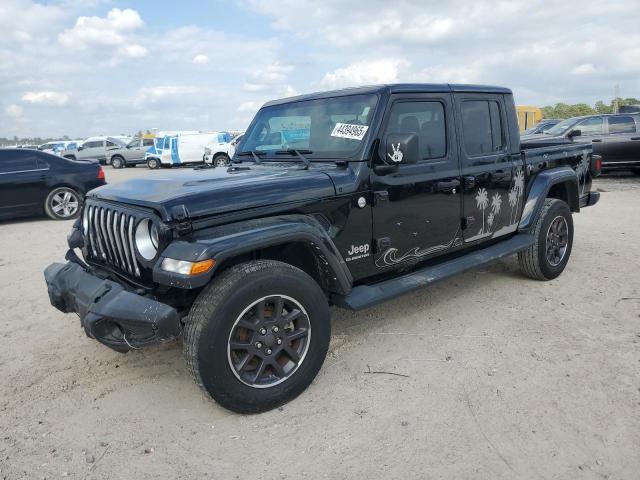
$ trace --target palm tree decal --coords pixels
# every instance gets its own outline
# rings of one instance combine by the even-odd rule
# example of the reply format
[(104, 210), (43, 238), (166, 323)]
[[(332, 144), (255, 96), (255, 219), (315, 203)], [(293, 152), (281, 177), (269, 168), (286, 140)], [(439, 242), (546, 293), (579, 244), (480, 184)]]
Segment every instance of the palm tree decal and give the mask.
[[(514, 176), (514, 183), (510, 191), (509, 196), (509, 202), (512, 206), (511, 219), (511, 224), (515, 223), (517, 219), (517, 214), (519, 207), (520, 200), (522, 196), (524, 189), (524, 174), (522, 169), (518, 168)], [(515, 203), (513, 203), (512, 196), (515, 198)]]
[(578, 183), (582, 182), (581, 189), (581, 194), (583, 194), (587, 179), (587, 174), (589, 167), (589, 158), (588, 151), (584, 151), (581, 157), (580, 161), (576, 167), (576, 174), (578, 178)]
[(490, 215), (492, 220), (489, 225), (489, 230), (491, 230), (492, 223), (493, 225), (493, 220), (497, 217), (501, 210), (502, 198), (501, 194), (500, 193), (496, 193), (492, 196), (491, 203), (491, 210), (492, 210)]
[(480, 188), (477, 193), (475, 197), (477, 208), (482, 209), (482, 221), (483, 219), (482, 228), (480, 233), (484, 233), (485, 227), (485, 217), (484, 213), (487, 206), (489, 202), (488, 200), (488, 196), (487, 192), (485, 188)]

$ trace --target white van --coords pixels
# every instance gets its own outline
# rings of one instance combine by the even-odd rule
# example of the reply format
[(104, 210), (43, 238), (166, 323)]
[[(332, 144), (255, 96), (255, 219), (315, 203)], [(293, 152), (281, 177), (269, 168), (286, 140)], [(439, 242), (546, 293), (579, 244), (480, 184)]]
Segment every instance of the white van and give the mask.
[(149, 168), (153, 169), (161, 167), (169, 167), (186, 165), (191, 164), (201, 164), (204, 160), (206, 147), (214, 144), (218, 144), (220, 132), (213, 132), (211, 133), (182, 133), (175, 135), (167, 135), (161, 138), (156, 138), (153, 146), (146, 153), (147, 164)]

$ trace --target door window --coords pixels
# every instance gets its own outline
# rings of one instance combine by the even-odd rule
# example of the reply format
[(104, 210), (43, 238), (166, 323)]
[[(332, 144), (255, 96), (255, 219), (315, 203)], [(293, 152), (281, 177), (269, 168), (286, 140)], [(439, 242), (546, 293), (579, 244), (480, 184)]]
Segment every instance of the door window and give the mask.
[(588, 118), (582, 121), (575, 126), (574, 129), (580, 130), (582, 136), (586, 136), (603, 135), (603, 117), (591, 117), (593, 118)]
[(104, 142), (100, 141), (90, 141), (84, 143), (83, 146), (85, 149), (92, 148), (97, 148), (102, 146)]
[(152, 138), (144, 138), (142, 141), (142, 146), (147, 147), (153, 146), (154, 144), (154, 139)]
[(397, 102), (392, 106), (387, 127), (387, 133), (417, 134), (419, 142), (419, 152), (421, 160), (427, 160), (444, 157), (447, 151), (446, 124), (443, 104), (438, 101), (414, 101), (412, 102)]
[(491, 154), (503, 150), (506, 136), (504, 130), (499, 103), (495, 101), (479, 100), (471, 100), (463, 102), (461, 106), (464, 144), (467, 155), (471, 156)]
[(611, 116), (613, 117), (608, 117), (609, 131), (610, 134), (636, 133), (636, 126), (635, 122), (633, 118), (629, 116)]

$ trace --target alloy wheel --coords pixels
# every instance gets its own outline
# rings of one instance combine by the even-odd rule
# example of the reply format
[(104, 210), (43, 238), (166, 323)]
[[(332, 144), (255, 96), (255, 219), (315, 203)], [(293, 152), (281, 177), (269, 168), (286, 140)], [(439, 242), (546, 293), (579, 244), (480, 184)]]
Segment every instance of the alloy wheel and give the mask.
[(565, 256), (568, 244), (568, 225), (566, 219), (562, 216), (557, 216), (551, 221), (546, 237), (546, 256), (551, 266), (556, 267), (561, 263)]
[(78, 196), (73, 192), (69, 190), (62, 190), (51, 197), (51, 209), (59, 218), (69, 218), (74, 216), (78, 211), (80, 204)]
[(227, 350), (229, 364), (234, 374), (242, 383), (255, 388), (268, 388), (283, 382), (293, 375), (303, 362), (309, 348), (311, 336), (311, 327), (309, 318), (305, 310), (299, 302), (290, 297), (282, 295), (272, 295), (255, 301), (241, 313), (234, 323), (229, 336)]

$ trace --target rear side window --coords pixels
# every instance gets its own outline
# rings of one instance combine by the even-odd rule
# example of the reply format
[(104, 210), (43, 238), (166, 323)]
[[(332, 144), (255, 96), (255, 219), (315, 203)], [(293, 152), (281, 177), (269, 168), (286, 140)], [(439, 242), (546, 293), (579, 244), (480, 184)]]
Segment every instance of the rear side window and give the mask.
[(505, 142), (504, 128), (502, 122), (501, 112), (499, 103), (495, 101), (479, 100), (463, 101), (461, 108), (462, 112), (463, 135), (465, 148), (466, 153), (470, 156), (479, 155), (486, 155), (503, 150)]
[(15, 152), (11, 151), (6, 151), (4, 152), (0, 152), (0, 173), (7, 174), (34, 170), (38, 169), (37, 158), (33, 151), (19, 151)]
[(95, 148), (104, 146), (102, 141), (88, 141), (90, 142), (85, 142), (83, 145), (84, 148)]
[(142, 142), (142, 145), (145, 146), (153, 146), (154, 144), (154, 139), (152, 138), (144, 138)]
[(421, 159), (426, 160), (444, 157), (447, 151), (446, 138), (446, 126), (444, 106), (440, 101), (399, 101), (394, 104), (390, 113), (387, 129), (388, 133), (416, 134), (419, 141), (419, 150)]
[(609, 133), (612, 134), (634, 133), (637, 131), (635, 122), (633, 118), (629, 116), (613, 116), (608, 118), (609, 128)]

